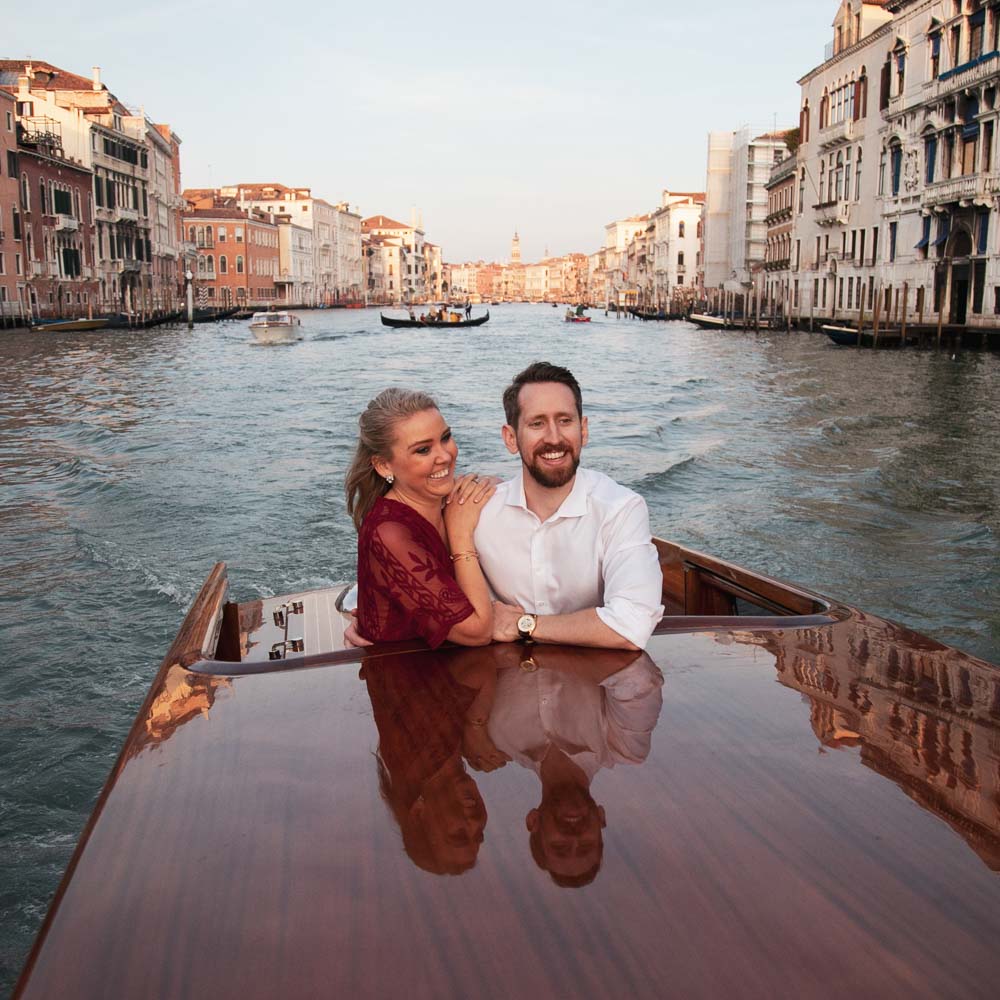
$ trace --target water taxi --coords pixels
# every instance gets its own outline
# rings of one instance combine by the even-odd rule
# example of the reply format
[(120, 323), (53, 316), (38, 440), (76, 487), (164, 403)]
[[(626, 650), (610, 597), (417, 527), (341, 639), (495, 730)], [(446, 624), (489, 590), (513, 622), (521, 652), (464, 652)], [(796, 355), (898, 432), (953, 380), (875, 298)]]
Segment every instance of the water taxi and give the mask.
[(294, 342), (302, 339), (298, 329), (302, 323), (298, 317), (287, 311), (275, 311), (271, 312), (260, 312), (253, 314), (250, 324), (250, 329), (256, 342), (263, 344), (281, 344)]
[[(410, 1000), (450, 997), (940, 997), (993, 998), (1000, 970), (1000, 669), (875, 615), (675, 544), (658, 540), (666, 614), (644, 653), (518, 644), (428, 649), (420, 640), (345, 650), (338, 587), (233, 603), (224, 563), (212, 569), (154, 679), (42, 925), (14, 994), (15, 998), (405, 996)], [(507, 758), (483, 755), (484, 736)]]
[(51, 320), (42, 321), (32, 324), (30, 328), (32, 332), (54, 332), (85, 331), (101, 329), (109, 324), (109, 319), (105, 316), (95, 318), (86, 318)]

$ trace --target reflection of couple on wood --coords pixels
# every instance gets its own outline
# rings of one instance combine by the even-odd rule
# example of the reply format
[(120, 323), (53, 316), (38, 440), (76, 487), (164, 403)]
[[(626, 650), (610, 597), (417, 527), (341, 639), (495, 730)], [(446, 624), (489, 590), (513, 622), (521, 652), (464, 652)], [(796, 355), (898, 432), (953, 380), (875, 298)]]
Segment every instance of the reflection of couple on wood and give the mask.
[(375, 398), (361, 416), (358, 448), (346, 482), (348, 506), (358, 528), (358, 627), (347, 634), (356, 643), (423, 638), (434, 648), (446, 639), (465, 646), (520, 640), (638, 650), (644, 648), (662, 613), (662, 579), (644, 499), (601, 473), (578, 466), (589, 434), (579, 384), (567, 369), (538, 361), (519, 374), (502, 395), (506, 421), (501, 434), (508, 451), (521, 457), (519, 474), (500, 485), (470, 473), (456, 477), (457, 443), (433, 399), (422, 393), (389, 388)]
[(525, 816), (532, 858), (560, 886), (582, 886), (593, 880), (602, 864), (605, 811), (591, 795), (591, 784), (599, 770), (620, 763), (642, 763), (649, 751), (651, 734), (660, 713), (662, 676), (649, 656), (609, 651), (582, 657), (570, 648), (537, 648), (529, 658), (520, 646), (504, 645), (482, 651), (468, 650), (445, 655), (375, 657), (362, 667), (379, 735), (378, 763), (380, 791), (399, 827), (407, 854), (418, 867), (439, 874), (460, 874), (475, 865), (488, 821), (486, 807), (466, 761), (475, 771), (494, 771), (511, 760), (538, 774), (542, 798)]

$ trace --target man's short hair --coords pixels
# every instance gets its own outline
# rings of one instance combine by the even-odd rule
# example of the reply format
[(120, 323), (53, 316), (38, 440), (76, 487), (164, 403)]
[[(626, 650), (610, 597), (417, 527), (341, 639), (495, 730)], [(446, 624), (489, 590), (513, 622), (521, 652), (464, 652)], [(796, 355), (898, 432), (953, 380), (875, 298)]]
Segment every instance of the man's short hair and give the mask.
[(579, 416), (582, 420), (582, 394), (579, 384), (573, 375), (567, 368), (539, 360), (530, 365), (516, 376), (503, 393), (503, 404), (507, 424), (516, 430), (520, 416), (519, 394), (524, 385), (553, 382), (566, 385), (572, 391)]

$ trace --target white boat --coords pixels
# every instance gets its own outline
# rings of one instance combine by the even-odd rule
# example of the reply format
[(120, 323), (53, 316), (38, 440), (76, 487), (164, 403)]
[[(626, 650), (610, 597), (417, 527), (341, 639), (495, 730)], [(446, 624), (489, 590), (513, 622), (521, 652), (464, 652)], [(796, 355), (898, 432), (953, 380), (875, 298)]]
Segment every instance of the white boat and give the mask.
[(263, 344), (278, 344), (295, 342), (302, 339), (298, 329), (302, 323), (299, 318), (286, 311), (254, 313), (250, 323), (250, 328), (256, 342)]

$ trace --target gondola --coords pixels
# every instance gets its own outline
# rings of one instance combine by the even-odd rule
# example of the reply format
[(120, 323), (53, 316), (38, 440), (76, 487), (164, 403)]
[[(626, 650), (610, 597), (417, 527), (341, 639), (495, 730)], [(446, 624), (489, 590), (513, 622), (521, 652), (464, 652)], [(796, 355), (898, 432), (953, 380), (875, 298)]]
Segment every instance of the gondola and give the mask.
[(485, 324), (491, 318), (488, 310), (485, 315), (477, 318), (452, 322), (446, 321), (435, 321), (404, 319), (396, 319), (380, 314), (383, 326), (395, 328), (411, 328), (434, 327), (448, 328), (475, 327)]
[[(995, 996), (1000, 970), (1000, 768), (996, 757), (998, 667), (853, 607), (659, 539), (665, 615), (644, 653), (539, 644), (428, 648), (417, 640), (345, 650), (339, 587), (231, 602), (224, 563), (212, 569), (152, 683), (51, 904), (14, 993), (14, 998), (406, 996), (410, 1000), (450, 997), (660, 997)], [(555, 828), (543, 822), (539, 746), (575, 762), (576, 811)], [(466, 739), (484, 729), (494, 743), (519, 732), (526, 750), (490, 773), (481, 773)], [(496, 692), (486, 720), (466, 714), (476, 693), (492, 683)]]
[(833, 325), (823, 325), (822, 330), (829, 338), (834, 343), (840, 346), (857, 346), (859, 335), (857, 330), (852, 328)]

